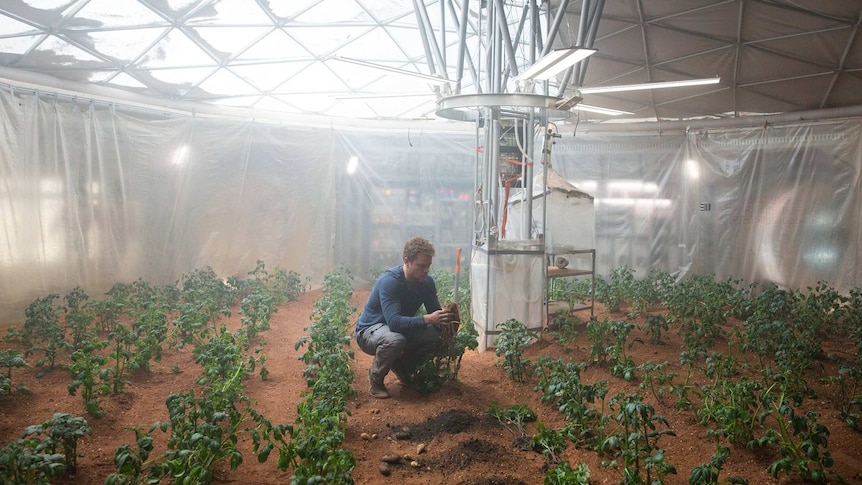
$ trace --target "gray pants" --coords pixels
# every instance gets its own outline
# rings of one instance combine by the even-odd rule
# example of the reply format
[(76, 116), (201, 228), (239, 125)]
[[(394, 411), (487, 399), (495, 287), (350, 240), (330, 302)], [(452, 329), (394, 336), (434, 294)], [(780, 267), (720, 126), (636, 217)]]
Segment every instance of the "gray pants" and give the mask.
[(367, 354), (375, 356), (370, 371), (370, 377), (373, 382), (382, 383), (386, 375), (394, 368), (400, 378), (410, 376), (417, 366), (423, 362), (441, 341), (441, 332), (436, 326), (429, 325), (410, 330), (404, 333), (394, 332), (385, 324), (375, 324), (356, 334), (356, 341), (361, 350)]

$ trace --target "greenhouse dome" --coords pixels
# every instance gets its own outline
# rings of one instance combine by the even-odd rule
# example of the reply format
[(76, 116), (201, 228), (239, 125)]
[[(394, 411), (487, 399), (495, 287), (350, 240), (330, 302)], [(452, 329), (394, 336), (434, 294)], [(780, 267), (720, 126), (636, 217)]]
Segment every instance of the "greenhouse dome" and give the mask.
[(862, 483), (862, 28), (862, 0), (0, 0), (0, 333), (0, 484), (509, 485)]
[[(3, 117), (0, 268), (0, 316), (13, 321), (34, 296), (80, 286), (97, 295), (116, 281), (173, 281), (192, 268), (208, 266), (225, 275), (243, 274), (258, 260), (299, 271), (318, 284), (326, 272), (346, 264), (360, 280), (396, 259), (406, 237), (421, 234), (437, 242), (439, 268), (454, 268), (455, 250), (479, 247), (496, 228), (500, 206), (494, 180), (481, 180), (492, 168), (501, 130), (521, 129), (522, 161), (538, 160), (549, 130), (554, 137), (548, 162), (558, 174), (595, 198), (597, 274), (625, 265), (642, 274), (659, 267), (680, 276), (711, 273), (802, 288), (824, 279), (846, 290), (858, 284), (859, 148), (862, 55), (858, 1), (605, 1), (204, 0), (17, 0), (0, 4), (0, 113)], [(544, 79), (529, 70), (542, 60), (576, 49), (589, 57)]]

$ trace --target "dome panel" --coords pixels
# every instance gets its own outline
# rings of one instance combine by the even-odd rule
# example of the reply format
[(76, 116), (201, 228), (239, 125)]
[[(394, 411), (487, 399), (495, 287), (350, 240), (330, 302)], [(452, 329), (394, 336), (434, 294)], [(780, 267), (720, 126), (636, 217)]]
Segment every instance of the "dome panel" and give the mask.
[(256, 2), (250, 2), (246, 0), (220, 0), (213, 3), (206, 9), (202, 9), (200, 13), (189, 19), (185, 24), (191, 26), (222, 26), (229, 25), (233, 26), (266, 25), (272, 25), (272, 21), (265, 13)]
[(309, 24), (335, 24), (347, 22), (367, 22), (373, 20), (361, 6), (354, 0), (323, 0), (317, 4), (294, 18), (297, 22)]
[(71, 30), (78, 28), (87, 30), (94, 29), (140, 26), (151, 26), (168, 25), (167, 21), (148, 8), (137, 2), (125, 2), (122, 9), (117, 9), (117, 0), (91, 0), (71, 18), (65, 22)]
[(214, 60), (210, 57), (196, 44), (191, 40), (179, 29), (174, 28), (146, 53), (136, 65), (136, 67), (151, 68), (180, 67), (208, 65), (215, 65)]
[(166, 28), (143, 28), (139, 29), (108, 31), (95, 31), (87, 34), (90, 40), (93, 49), (104, 56), (114, 59), (124, 64), (129, 63), (140, 57), (142, 53), (152, 46), (155, 41), (166, 33)]

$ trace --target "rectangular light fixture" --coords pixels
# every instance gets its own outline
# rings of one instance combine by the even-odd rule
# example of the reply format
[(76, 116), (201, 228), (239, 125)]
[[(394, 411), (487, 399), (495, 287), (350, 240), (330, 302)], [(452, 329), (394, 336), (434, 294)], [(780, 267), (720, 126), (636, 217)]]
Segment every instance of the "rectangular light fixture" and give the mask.
[(405, 70), (384, 65), (372, 63), (370, 62), (356, 59), (339, 56), (331, 56), (330, 59), (385, 71), (392, 73), (414, 77), (423, 79), (436, 84), (445, 84), (452, 81), (436, 76), (429, 75), (417, 72)]
[(576, 64), (587, 57), (597, 52), (595, 49), (590, 49), (575, 47), (559, 49), (554, 50), (537, 61), (522, 73), (514, 79), (517, 81), (534, 80), (547, 80), (555, 75)]
[(330, 96), (334, 98), (343, 100), (370, 99), (396, 98), (419, 97), (436, 97), (436, 93), (428, 91), (429, 92), (413, 92), (391, 93), (373, 93), (335, 94)]
[(676, 81), (623, 85), (612, 86), (590, 87), (579, 88), (578, 91), (581, 94), (589, 94), (608, 93), (630, 91), (656, 89), (682, 87), (703, 85), (716, 84), (720, 82), (720, 76), (713, 78), (708, 78)]
[(580, 103), (573, 107), (580, 111), (589, 112), (608, 115), (613, 116), (628, 115), (632, 115), (636, 113), (626, 111), (618, 110), (613, 109), (581, 104)]

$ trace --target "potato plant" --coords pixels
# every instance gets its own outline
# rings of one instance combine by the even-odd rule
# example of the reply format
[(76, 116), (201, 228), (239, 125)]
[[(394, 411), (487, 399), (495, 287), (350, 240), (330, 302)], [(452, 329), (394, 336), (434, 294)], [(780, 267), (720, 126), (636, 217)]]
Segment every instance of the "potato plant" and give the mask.
[(92, 435), (92, 429), (84, 418), (67, 413), (55, 413), (51, 419), (39, 425), (30, 426), (25, 429), (25, 437), (30, 436), (44, 435), (48, 437), (43, 442), (46, 452), (50, 454), (61, 452), (64, 456), (65, 472), (70, 475), (74, 475), (77, 469), (77, 459), (78, 455), (77, 448), (78, 441), (86, 435)]
[(40, 351), (44, 355), (36, 361), (36, 367), (46, 367), (53, 369), (61, 352), (70, 349), (71, 345), (65, 340), (65, 329), (60, 323), (60, 318), (63, 312), (62, 307), (54, 302), (59, 299), (59, 294), (51, 294), (45, 297), (35, 299), (25, 310), (26, 319), (19, 339), (27, 348), (24, 356), (29, 356)]
[(188, 344), (194, 344), (206, 340), (215, 329), (217, 324), (222, 316), (226, 317), (231, 315), (230, 305), (233, 299), (233, 290), (217, 276), (211, 268), (207, 267), (184, 274), (181, 281), (180, 300), (178, 307), (179, 314), (174, 320), (173, 336), (175, 345), (180, 348)]
[[(582, 382), (581, 373), (587, 365), (570, 361), (566, 362), (549, 356), (543, 356), (538, 359), (535, 370), (539, 380), (534, 389), (540, 392), (542, 402), (553, 403), (561, 414), (563, 414), (572, 427), (571, 438), (577, 445), (595, 446), (603, 437), (605, 418), (602, 411), (608, 390), (608, 382), (603, 380), (596, 383)], [(599, 410), (594, 406), (597, 401), (601, 405)]]
[(538, 336), (535, 332), (528, 330), (522, 323), (515, 319), (510, 319), (499, 325), (501, 332), (495, 343), (495, 353), (501, 366), (511, 380), (518, 382), (525, 382), (528, 376), (528, 371), (531, 367), (531, 362), (522, 354)]
[[(623, 485), (638, 485), (644, 483), (662, 483), (665, 476), (677, 473), (675, 468), (664, 459), (664, 452), (658, 445), (658, 440), (663, 436), (675, 436), (668, 423), (662, 416), (656, 414), (653, 406), (643, 400), (642, 396), (638, 394), (628, 395), (621, 393), (612, 398), (610, 402), (612, 407), (618, 407), (618, 411), (612, 415), (612, 420), (620, 427), (599, 446), (601, 451), (611, 456), (611, 460), (603, 461), (601, 465), (615, 468), (621, 475)], [(665, 428), (660, 430), (659, 425)]]
[[(715, 438), (715, 453), (710, 457), (709, 462), (694, 467), (691, 471), (689, 477), (689, 485), (719, 485), (721, 472), (730, 455), (730, 448), (720, 443), (720, 437), (721, 433), (715, 432), (708, 433)], [(738, 485), (748, 485), (748, 481), (740, 477), (731, 476), (724, 479), (728, 483)]]
[(0, 449), (0, 483), (38, 485), (50, 485), (53, 477), (61, 477), (65, 472), (64, 456), (59, 453), (47, 453), (42, 439), (34, 437), (26, 437), (10, 442)]
[(551, 428), (547, 427), (542, 423), (537, 423), (537, 432), (531, 436), (531, 445), (533, 450), (542, 454), (548, 464), (552, 466), (560, 463), (561, 459), (560, 454), (566, 449), (568, 437), (571, 433), (571, 425), (567, 425), (563, 430), (557, 431)]
[(51, 484), (53, 478), (75, 475), (77, 468), (77, 442), (86, 435), (92, 434), (92, 430), (84, 418), (65, 413), (55, 413), (52, 419), (37, 425), (28, 426), (24, 431), (22, 438), (11, 442), (0, 449), (0, 483), (17, 484)]
[(137, 310), (134, 316), (133, 326), (136, 337), (132, 343), (134, 347), (131, 365), (134, 371), (145, 371), (150, 369), (151, 362), (159, 362), (163, 355), (165, 342), (169, 333), (168, 315), (169, 309), (167, 303), (161, 300), (154, 300), (145, 303)]
[[(457, 380), (462, 358), (466, 350), (475, 350), (478, 346), (478, 332), (473, 324), (469, 309), (469, 303), (461, 306), (454, 306), (460, 317), (456, 333), (449, 338), (444, 337), (441, 345), (433, 351), (426, 361), (422, 363), (413, 371), (412, 375), (406, 376), (406, 384), (413, 390), (422, 395), (429, 395), (440, 390), (447, 381)], [(454, 304), (456, 293), (461, 302), (470, 302), (469, 280), (465, 278), (459, 280), (457, 290), (455, 286), (455, 275), (444, 270), (434, 270), (434, 278), (437, 285), (438, 299), (442, 302), (450, 302)]]
[(781, 457), (768, 466), (769, 473), (777, 478), (780, 473), (797, 474), (805, 481), (815, 483), (824, 483), (828, 481), (827, 469), (835, 463), (827, 450), (829, 433), (828, 428), (817, 421), (817, 413), (809, 411), (803, 414), (797, 414), (783, 392), (771, 402), (771, 410), (777, 426), (768, 429), (759, 441), (778, 445)]
[(590, 472), (589, 467), (584, 463), (580, 463), (573, 470), (567, 461), (563, 462), (551, 468), (546, 472), (543, 483), (545, 485), (588, 485), (590, 476)]
[(64, 296), (65, 306), (65, 326), (69, 335), (71, 348), (77, 349), (86, 341), (95, 337), (95, 330), (92, 325), (94, 318), (87, 303), (89, 297), (80, 287), (76, 287)]
[(514, 435), (516, 440), (528, 436), (524, 425), (528, 422), (532, 422), (536, 420), (537, 416), (535, 412), (527, 406), (522, 404), (516, 404), (502, 409), (495, 400), (485, 412), (485, 416), (493, 418), (506, 427)]
[(110, 386), (107, 379), (108, 371), (104, 366), (108, 361), (101, 351), (108, 345), (108, 341), (91, 340), (82, 344), (82, 346), (71, 355), (71, 361), (69, 368), (73, 379), (67, 387), (69, 395), (76, 395), (80, 388), (80, 394), (83, 400), (85, 408), (88, 414), (94, 417), (100, 417), (104, 414), (99, 401), (99, 395), (110, 393)]
[[(22, 352), (14, 349), (5, 349), (0, 352), (0, 368), (6, 369), (5, 373), (0, 375), (0, 395), (12, 393), (12, 368), (20, 368), (29, 367), (29, 365), (25, 360)], [(14, 388), (21, 394), (27, 394), (29, 391), (25, 383), (18, 383)]]

